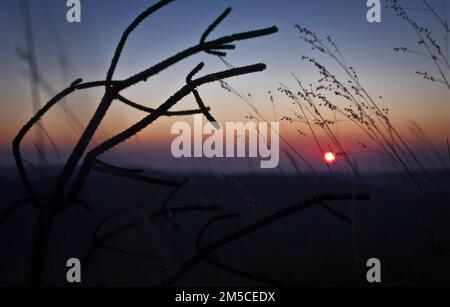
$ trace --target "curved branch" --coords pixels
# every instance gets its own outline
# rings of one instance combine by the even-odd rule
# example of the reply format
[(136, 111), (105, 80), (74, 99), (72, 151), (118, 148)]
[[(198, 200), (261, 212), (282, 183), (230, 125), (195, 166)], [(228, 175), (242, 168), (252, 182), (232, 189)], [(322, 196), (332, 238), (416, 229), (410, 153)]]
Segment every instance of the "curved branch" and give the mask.
[(230, 274), (243, 278), (257, 282), (263, 283), (274, 286), (283, 287), (290, 287), (294, 286), (286, 283), (275, 280), (262, 276), (257, 275), (253, 273), (247, 272), (230, 266), (221, 262), (215, 260), (209, 257), (203, 260), (209, 264), (213, 266)]
[[(94, 232), (94, 244), (89, 250), (87, 254), (84, 259), (83, 263), (87, 264), (92, 258), (95, 254), (100, 248), (108, 248), (111, 250), (116, 248), (106, 244), (106, 240), (107, 241), (122, 234), (127, 231), (135, 228), (145, 223), (145, 220), (141, 219), (137, 219), (130, 222), (124, 225), (100, 235), (100, 231), (108, 221), (116, 216), (120, 215), (124, 213), (143, 209), (142, 207), (137, 207), (133, 208), (129, 208), (117, 211), (105, 217), (99, 224), (96, 228)], [(167, 215), (168, 213), (174, 214), (186, 212), (208, 211), (213, 210), (218, 210), (221, 208), (218, 206), (187, 206), (185, 207), (176, 207), (157, 211), (148, 213), (148, 218), (152, 219)]]
[(337, 194), (325, 194), (306, 200), (277, 212), (266, 218), (227, 235), (204, 246), (200, 249), (177, 270), (167, 281), (168, 285), (172, 285), (188, 272), (200, 261), (212, 252), (230, 243), (247, 236), (280, 220), (291, 215), (317, 204), (326, 201), (335, 201), (350, 200), (354, 199), (359, 200), (370, 200), (370, 194), (360, 194), (354, 195), (351, 193), (339, 193)]
[(98, 81), (92, 82), (82, 83), (82, 79), (77, 79), (68, 87), (52, 98), (21, 128), (19, 132), (14, 139), (12, 143), (12, 148), (13, 154), (20, 178), (28, 194), (33, 201), (36, 206), (40, 206), (28, 175), (25, 168), (21, 154), (20, 150), (20, 146), (23, 139), (32, 127), (56, 104), (62, 99), (69, 95), (77, 90), (90, 88), (97, 87), (105, 85), (105, 81)]
[[(161, 206), (161, 210), (165, 210), (167, 205), (168, 205), (171, 200), (182, 187), (184, 187), (189, 180), (189, 178), (187, 178), (181, 182), (178, 186), (174, 188), (171, 192), (165, 199)], [(180, 228), (180, 226), (172, 220), (170, 216), (172, 212), (170, 212), (170, 208), (164, 215), (164, 216), (169, 222), (170, 223), (177, 228)]]
[(118, 171), (130, 173), (136, 173), (140, 174), (144, 173), (144, 169), (135, 169), (127, 168), (116, 166), (100, 160), (98, 158), (96, 161), (96, 164), (106, 168), (115, 169)]
[[(106, 83), (111, 83), (112, 87), (107, 87), (103, 98), (80, 139), (74, 148), (55, 184), (49, 201), (60, 207), (64, 207), (64, 204), (58, 205), (58, 200), (63, 197), (65, 183), (69, 181), (77, 165), (85, 151), (92, 137), (110, 106), (116, 94), (125, 89), (142, 81), (144, 81), (178, 62), (199, 52), (223, 46), (235, 41), (245, 40), (258, 37), (272, 34), (278, 31), (277, 27), (273, 27), (247, 32), (239, 33), (224, 37), (189, 48), (129, 78), (113, 84), (107, 80)], [(81, 188), (88, 173), (88, 169), (82, 170), (74, 181), (75, 182), (69, 192), (69, 198), (73, 195), (78, 193)], [(163, 113), (169, 110), (158, 108), (160, 112), (154, 112), (155, 115), (151, 121), (152, 122), (164, 114)], [(117, 50), (115, 59), (111, 66), (113, 71), (121, 54)], [(90, 157), (86, 156), (85, 161), (92, 165), (93, 153)], [(119, 43), (118, 50), (124, 47)], [(122, 40), (126, 41), (126, 37), (125, 33)], [(181, 97), (172, 100), (178, 101)], [(138, 131), (143, 129), (139, 127)], [(170, 101), (165, 103), (172, 103)]]
[[(4, 211), (0, 216), (0, 225), (4, 223), (14, 212), (24, 205), (31, 202), (32, 204), (34, 200), (35, 199), (28, 197), (24, 198), (22, 198), (17, 200)], [(45, 197), (36, 197), (38, 198), (45, 199)]]
[[(287, 286), (286, 284), (272, 279), (256, 275), (230, 266), (214, 259), (211, 256), (207, 255), (202, 260), (211, 265), (230, 274), (240, 277), (255, 281), (277, 286)], [(196, 241), (196, 251), (198, 252), (201, 248), (201, 242), (204, 235), (209, 228), (215, 223), (222, 220), (236, 218), (239, 216), (236, 214), (229, 214), (225, 215), (218, 216), (212, 219), (204, 225), (197, 236)]]
[(123, 49), (124, 49), (126, 42), (129, 36), (139, 25), (142, 22), (148, 17), (163, 7), (174, 1), (175, 0), (161, 0), (156, 3), (152, 6), (147, 9), (138, 16), (127, 28), (124, 32), (116, 48), (115, 53), (112, 59), (109, 70), (108, 69), (106, 80), (108, 85), (112, 79)]
[(153, 122), (177, 103), (181, 99), (189, 94), (194, 89), (199, 86), (209, 83), (224, 79), (246, 74), (258, 72), (265, 70), (267, 65), (261, 63), (260, 64), (256, 64), (227, 70), (216, 73), (210, 74), (195, 80), (188, 84), (178, 91), (152, 113), (134, 125), (117, 135), (111, 138), (95, 148), (87, 155), (92, 157), (100, 154), (114, 147), (140, 131)]
[[(216, 120), (214, 118), (210, 113), (208, 109), (203, 102), (197, 90), (194, 88), (192, 92), (199, 107), (199, 108), (208, 121), (213, 124), (216, 129), (219, 129), (220, 127)], [(186, 79), (186, 82), (188, 85), (192, 83), (192, 79), (196, 73), (197, 73), (204, 67), (204, 63), (202, 62), (189, 74), (188, 75)]]
[(208, 27), (202, 35), (200, 41), (200, 43), (204, 44), (206, 40), (209, 35), (231, 12), (232, 10), (229, 6), (212, 24)]
[(239, 215), (237, 214), (228, 214), (224, 215), (221, 215), (213, 218), (204, 225), (200, 230), (196, 238), (195, 245), (197, 251), (201, 249), (201, 242), (207, 230), (215, 223), (219, 221), (230, 219), (235, 219), (239, 217)]
[(132, 251), (129, 251), (104, 244), (101, 244), (101, 248), (115, 253), (124, 255), (129, 256), (141, 258), (153, 259), (158, 258), (158, 256), (153, 254), (136, 252)]
[[(152, 113), (137, 123), (106, 141), (96, 147), (87, 153), (78, 175), (75, 179), (68, 195), (69, 200), (77, 197), (89, 173), (90, 169), (98, 156), (111, 149), (139, 132), (155, 121), (172, 107), (180, 100), (191, 93), (196, 87), (219, 80), (241, 75), (262, 71), (266, 69), (266, 65), (261, 63), (257, 64), (241, 67), (210, 74), (192, 81), (178, 91)], [(198, 69), (199, 65), (195, 68)]]
[(214, 49), (219, 49), (225, 45), (237, 41), (245, 40), (269, 35), (277, 32), (278, 28), (274, 26), (271, 27), (253, 31), (238, 33), (227, 36), (208, 42), (203, 43), (187, 49), (161, 62), (122, 81), (114, 87), (118, 93), (119, 92), (127, 88), (140, 82), (144, 81), (178, 62), (199, 52)]
[[(68, 88), (59, 94), (42, 109), (32, 119), (19, 133), (13, 142), (13, 152), (19, 173), (26, 190), (37, 207), (40, 207), (28, 175), (25, 170), (20, 152), (20, 143), (25, 134), (39, 119), (49, 109), (61, 99), (78, 89), (99, 86), (105, 86), (105, 92), (99, 104), (57, 178), (52, 190), (46, 207), (41, 207), (31, 259), (29, 278), (29, 285), (40, 285), (42, 281), (47, 248), (55, 215), (69, 206), (77, 197), (90, 171), (98, 156), (132, 136), (162, 116), (181, 99), (193, 91), (197, 86), (225, 78), (258, 71), (265, 69), (265, 65), (259, 64), (240, 68), (209, 75), (195, 80), (190, 84), (184, 87), (148, 116), (128, 129), (103, 143), (86, 154), (87, 149), (91, 140), (116, 97), (119, 92), (151, 77), (182, 60), (202, 51), (219, 50), (225, 50), (231, 48), (230, 42), (249, 39), (271, 34), (279, 30), (275, 27), (267, 28), (259, 30), (234, 34), (208, 42), (202, 43), (187, 49), (137, 74), (119, 82), (112, 81), (114, 73), (127, 40), (129, 36), (144, 19), (174, 0), (161, 0), (140, 14), (125, 30), (114, 53), (105, 81), (81, 85), (81, 79), (77, 80)], [(84, 154), (86, 155), (80, 170), (66, 196), (66, 185), (71, 179)], [(228, 13), (216, 21), (217, 25)], [(209, 27), (214, 30), (216, 24)]]
[(154, 184), (168, 186), (178, 186), (181, 184), (177, 181), (155, 178), (151, 177), (140, 174), (140, 171), (132, 171), (119, 167), (106, 164), (105, 163), (101, 164), (98, 163), (98, 160), (96, 160), (97, 163), (92, 164), (92, 169), (99, 172), (130, 179), (137, 181), (143, 182), (149, 184)]
[[(139, 104), (128, 99), (119, 94), (117, 94), (117, 99), (127, 105), (141, 111), (148, 113), (154, 112), (156, 110), (153, 108), (147, 107), (141, 104)], [(198, 114), (202, 114), (204, 111), (200, 109), (195, 109), (191, 110), (173, 111), (168, 111), (162, 115), (170, 117), (173, 116), (182, 116)], [(209, 111), (210, 109), (209, 107), (205, 108)]]
[(352, 220), (346, 216), (334, 209), (329, 206), (323, 202), (319, 202), (319, 205), (328, 212), (336, 217), (340, 220), (347, 224), (352, 224)]
[(161, 210), (166, 210), (166, 208), (171, 199), (173, 198), (178, 191), (188, 183), (190, 179), (188, 178), (187, 178), (181, 182), (177, 187), (173, 189), (171, 193), (168, 195), (161, 206)]

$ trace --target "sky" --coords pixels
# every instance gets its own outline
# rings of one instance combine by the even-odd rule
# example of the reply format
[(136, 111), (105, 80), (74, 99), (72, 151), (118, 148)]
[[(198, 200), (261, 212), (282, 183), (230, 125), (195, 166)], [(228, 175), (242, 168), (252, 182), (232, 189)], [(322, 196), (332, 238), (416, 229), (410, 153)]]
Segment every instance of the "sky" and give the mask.
[[(339, 72), (333, 62), (311, 50), (299, 37), (295, 24), (308, 27), (322, 37), (331, 36), (339, 46), (347, 62), (358, 71), (361, 82), (375, 97), (382, 96), (384, 105), (390, 108), (391, 119), (415, 150), (424, 151), (429, 144), (414, 137), (408, 128), (412, 121), (418, 124), (438, 148), (443, 150), (446, 138), (450, 137), (450, 92), (438, 84), (425, 81), (414, 75), (416, 71), (433, 71), (429, 59), (413, 55), (404, 55), (393, 52), (393, 48), (401, 46), (417, 46), (417, 39), (412, 29), (383, 5), (381, 23), (368, 23), (366, 19), (367, 6), (365, 0), (248, 0), (244, 1), (232, 0), (179, 0), (163, 8), (140, 25), (128, 41), (114, 78), (123, 79), (157, 63), (165, 58), (197, 43), (206, 27), (228, 6), (234, 10), (213, 33), (214, 37), (276, 25), (280, 32), (270, 36), (237, 43), (236, 50), (229, 51), (226, 60), (236, 66), (262, 62), (268, 65), (264, 72), (231, 79), (229, 83), (236, 89), (246, 94), (250, 93), (252, 101), (265, 118), (278, 121), (284, 115), (288, 115), (291, 104), (286, 97), (276, 91), (281, 83), (294, 89), (297, 85), (292, 73), (307, 85), (318, 79), (317, 71), (310, 65), (301, 61), (302, 55), (312, 55)], [(54, 90), (61, 90), (77, 78), (89, 81), (104, 79), (116, 45), (122, 32), (137, 15), (154, 2), (145, 0), (82, 0), (81, 23), (67, 23), (66, 18), (66, 0), (29, 0), (38, 69)], [(27, 66), (17, 55), (17, 50), (25, 48), (24, 28), (20, 12), (19, 0), (0, 0), (0, 33), (2, 41), (0, 48), (0, 165), (13, 165), (10, 141), (32, 114), (29, 83), (27, 79)], [(169, 131), (173, 121), (164, 119), (108, 153), (106, 158), (122, 164), (138, 164), (174, 171), (193, 168), (199, 170), (252, 170), (259, 161), (233, 161), (222, 159), (211, 161), (196, 159), (175, 160), (170, 155), (171, 136)], [(156, 107), (184, 84), (187, 73), (201, 61), (206, 62), (204, 73), (225, 70), (225, 65), (216, 57), (202, 53), (190, 58), (159, 74), (147, 82), (126, 90), (126, 96), (149, 106)], [(68, 122), (62, 107), (58, 106), (45, 117), (43, 124), (58, 149), (58, 155), (47, 140), (46, 151), (50, 164), (62, 164), (81, 132)], [(201, 88), (200, 92), (219, 122), (242, 121), (251, 109), (216, 83)], [(91, 147), (126, 128), (143, 117), (142, 113), (115, 102), (92, 141)], [(101, 97), (102, 90), (89, 90), (71, 95), (65, 103), (83, 124), (87, 123)], [(286, 136), (292, 145), (318, 168), (324, 168), (321, 154), (311, 139), (295, 133), (299, 127), (286, 126)], [(357, 151), (359, 142), (366, 142), (362, 132), (343, 122), (340, 127), (342, 141), (350, 150)], [(389, 166), (380, 155), (365, 153), (357, 157), (367, 171)], [(439, 28), (430, 12), (416, 10), (413, 16), (434, 28)], [(32, 162), (35, 158), (32, 133), (24, 142), (23, 151)], [(429, 0), (440, 12), (449, 14), (445, 0)], [(179, 103), (178, 109), (193, 108), (192, 96)], [(421, 1), (412, 0), (404, 2), (410, 7), (421, 9)], [(268, 91), (274, 93), (276, 110), (274, 114)], [(57, 60), (63, 54), (67, 68), (63, 70)], [(51, 94), (41, 90), (42, 103), (49, 99)], [(441, 33), (435, 32), (440, 39)]]

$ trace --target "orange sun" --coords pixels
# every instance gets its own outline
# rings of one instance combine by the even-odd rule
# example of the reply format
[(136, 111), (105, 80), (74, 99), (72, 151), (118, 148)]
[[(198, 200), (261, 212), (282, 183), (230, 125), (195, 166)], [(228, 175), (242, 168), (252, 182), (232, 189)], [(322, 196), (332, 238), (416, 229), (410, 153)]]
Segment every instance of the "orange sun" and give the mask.
[(324, 154), (324, 158), (327, 163), (330, 164), (334, 163), (336, 160), (336, 155), (332, 152), (327, 152), (325, 153)]

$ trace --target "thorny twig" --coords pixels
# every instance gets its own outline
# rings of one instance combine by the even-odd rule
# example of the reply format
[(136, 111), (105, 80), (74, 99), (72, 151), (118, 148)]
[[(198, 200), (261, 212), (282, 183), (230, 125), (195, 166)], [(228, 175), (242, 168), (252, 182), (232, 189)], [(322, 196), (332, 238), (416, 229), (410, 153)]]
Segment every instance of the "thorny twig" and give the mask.
[(249, 235), (278, 221), (284, 218), (310, 207), (317, 204), (327, 201), (335, 201), (350, 200), (354, 199), (359, 200), (369, 200), (371, 195), (365, 194), (360, 194), (354, 195), (351, 193), (343, 193), (341, 194), (326, 194), (303, 201), (287, 208), (283, 209), (268, 217), (250, 225), (244, 227), (210, 243), (204, 245), (189, 259), (168, 279), (167, 284), (169, 285), (173, 285), (203, 259), (216, 250), (226, 245)]
[[(212, 74), (193, 80), (192, 77), (203, 68), (203, 63), (199, 64), (187, 77), (187, 85), (178, 91), (156, 109), (147, 109), (124, 98), (120, 92), (153, 76), (173, 65), (199, 52), (204, 52), (216, 55), (225, 55), (224, 50), (230, 50), (236, 48), (231, 43), (277, 33), (277, 28), (273, 27), (252, 31), (233, 34), (213, 40), (207, 41), (209, 35), (232, 10), (227, 9), (208, 27), (201, 37), (200, 43), (173, 56), (124, 80), (114, 81), (113, 76), (128, 38), (143, 20), (174, 0), (162, 0), (150, 7), (138, 16), (125, 30), (118, 44), (107, 73), (105, 81), (84, 83), (79, 79), (49, 101), (20, 131), (13, 142), (13, 152), (20, 177), (30, 198), (39, 210), (39, 219), (32, 254), (29, 278), (29, 285), (39, 286), (42, 280), (46, 252), (55, 215), (70, 206), (78, 196), (91, 169), (95, 169), (114, 175), (123, 176), (137, 180), (155, 182), (154, 178), (150, 179), (134, 172), (131, 172), (99, 162), (99, 156), (140, 131), (161, 117), (176, 114), (170, 112), (170, 108), (187, 95), (193, 93), (202, 113), (211, 121), (215, 121), (201, 99), (196, 88), (204, 84), (232, 77), (262, 71), (267, 67), (263, 64), (258, 64), (236, 68)], [(42, 204), (37, 197), (24, 166), (20, 151), (20, 145), (22, 140), (31, 127), (36, 124), (43, 115), (63, 98), (79, 89), (85, 89), (101, 86), (105, 86), (105, 94), (83, 133), (74, 148), (56, 181), (48, 200)], [(77, 164), (82, 158), (92, 138), (114, 100), (118, 99), (137, 109), (149, 111), (149, 115), (121, 133), (111, 138), (87, 153), (80, 170), (66, 194), (66, 186), (75, 171)], [(186, 110), (175, 115), (182, 115), (194, 114), (198, 112)], [(161, 184), (173, 183), (158, 181)]]
[[(287, 284), (282, 282), (271, 279), (263, 276), (259, 276), (256, 274), (241, 270), (226, 264), (217, 260), (213, 257), (209, 255), (204, 258), (203, 261), (213, 266), (230, 274), (254, 281), (261, 282), (269, 285), (280, 286), (287, 286)], [(198, 252), (202, 247), (201, 242), (205, 234), (213, 224), (219, 221), (238, 217), (238, 214), (228, 214), (215, 217), (205, 224), (199, 232), (196, 239), (196, 251)]]
[[(136, 228), (145, 223), (145, 220), (141, 219), (137, 219), (129, 222), (124, 225), (102, 233), (101, 231), (107, 223), (109, 221), (116, 217), (128, 212), (143, 210), (142, 206), (141, 207), (128, 208), (114, 212), (108, 215), (99, 223), (94, 232), (94, 245), (90, 249), (84, 259), (84, 263), (88, 264), (97, 251), (101, 248), (110, 247), (106, 242), (128, 231)], [(147, 213), (147, 218), (152, 219), (169, 215), (174, 215), (180, 213), (199, 212), (217, 210), (221, 208), (217, 206), (186, 206), (182, 207), (174, 207)], [(113, 249), (118, 250), (118, 247)]]

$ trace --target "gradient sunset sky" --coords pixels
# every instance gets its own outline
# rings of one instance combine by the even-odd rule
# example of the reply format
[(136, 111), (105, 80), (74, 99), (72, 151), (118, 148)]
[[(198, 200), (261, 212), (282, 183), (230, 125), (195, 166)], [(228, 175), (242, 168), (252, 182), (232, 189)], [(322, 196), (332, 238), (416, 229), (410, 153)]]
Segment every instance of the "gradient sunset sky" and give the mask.
[[(439, 84), (428, 82), (415, 75), (416, 70), (434, 72), (430, 60), (419, 56), (398, 54), (392, 49), (400, 46), (417, 47), (417, 38), (412, 29), (383, 4), (381, 23), (369, 24), (366, 19), (366, 0), (244, 0), (180, 0), (165, 7), (149, 18), (133, 33), (124, 51), (114, 79), (126, 78), (186, 48), (197, 44), (203, 31), (226, 7), (233, 7), (233, 12), (211, 35), (215, 38), (229, 34), (276, 25), (280, 31), (274, 35), (237, 43), (236, 50), (229, 52), (226, 60), (236, 66), (262, 62), (267, 64), (267, 70), (261, 73), (233, 78), (228, 81), (235, 89), (251, 95), (253, 102), (268, 119), (275, 120), (268, 92), (274, 93), (277, 119), (289, 114), (290, 104), (286, 97), (276, 91), (280, 82), (294, 89), (296, 85), (291, 73), (307, 84), (315, 82), (319, 76), (313, 66), (300, 60), (302, 55), (312, 55), (339, 72), (329, 59), (319, 56), (300, 40), (296, 24), (310, 28), (323, 38), (329, 34), (339, 46), (347, 62), (357, 70), (362, 84), (376, 97), (382, 96), (384, 105), (390, 108), (391, 119), (418, 152), (429, 146), (411, 134), (407, 126), (413, 121), (420, 125), (437, 147), (444, 150), (446, 138), (450, 137), (450, 95), (448, 90)], [(66, 21), (66, 0), (30, 0), (30, 6), (39, 70), (54, 89), (59, 91), (78, 78), (88, 81), (104, 79), (116, 45), (124, 29), (136, 16), (154, 2), (145, 0), (82, 0), (82, 23), (70, 23)], [(2, 42), (0, 46), (0, 123), (0, 165), (13, 165), (10, 141), (32, 114), (29, 85), (27, 78), (27, 66), (17, 55), (17, 50), (25, 47), (24, 30), (18, 0), (0, 0), (0, 27)], [(163, 120), (108, 153), (108, 158), (124, 164), (139, 164), (173, 170), (194, 168), (219, 170), (223, 168), (233, 170), (242, 169), (242, 164), (226, 161), (177, 161), (170, 157), (171, 127), (172, 120)], [(203, 74), (227, 69), (217, 57), (202, 53), (180, 63), (143, 84), (126, 91), (126, 96), (149, 106), (156, 107), (184, 84), (186, 74), (202, 60), (206, 65)], [(200, 88), (201, 95), (220, 123), (228, 120), (245, 121), (249, 107), (215, 83)], [(44, 125), (56, 144), (62, 157), (58, 158), (48, 143), (46, 148), (52, 164), (61, 164), (80, 133), (75, 126), (68, 124), (61, 107), (57, 107), (44, 119)], [(145, 115), (116, 102), (93, 140), (95, 144), (130, 126)], [(102, 94), (102, 89), (75, 93), (66, 103), (83, 124), (87, 122)], [(317, 167), (323, 167), (322, 157), (312, 140), (295, 134), (296, 127), (288, 127), (288, 137), (298, 150)], [(367, 141), (357, 128), (341, 123), (341, 140), (351, 151), (358, 151), (358, 143)], [(383, 157), (369, 152), (358, 157), (364, 169), (373, 170), (384, 166)], [(431, 14), (420, 10), (413, 13), (418, 21), (438, 27)], [(443, 0), (430, 1), (442, 14), (450, 12), (450, 2)], [(24, 152), (33, 161), (33, 134), (25, 141)], [(193, 98), (189, 97), (179, 103), (175, 109), (194, 108)], [(57, 60), (63, 54), (67, 62), (67, 71), (62, 72)], [(420, 0), (402, 1), (409, 7), (422, 8)], [(246, 162), (245, 167), (252, 168), (259, 160)], [(42, 102), (49, 100), (49, 95), (41, 91)], [(444, 35), (436, 30), (437, 39)]]

